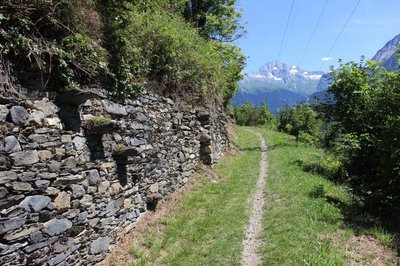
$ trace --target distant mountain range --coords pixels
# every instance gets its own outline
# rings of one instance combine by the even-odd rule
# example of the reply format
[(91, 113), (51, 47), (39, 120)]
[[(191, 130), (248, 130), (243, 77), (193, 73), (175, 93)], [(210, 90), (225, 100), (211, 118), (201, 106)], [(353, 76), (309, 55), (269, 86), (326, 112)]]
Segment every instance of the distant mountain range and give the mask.
[(258, 106), (265, 101), (270, 108), (272, 113), (277, 114), (278, 110), (286, 105), (292, 105), (298, 102), (306, 101), (309, 95), (319, 91), (325, 90), (327, 87), (321, 79), (324, 73), (320, 71), (310, 71), (304, 70), (295, 65), (287, 65), (281, 62), (275, 61), (267, 63), (254, 73), (246, 75), (244, 79), (239, 83), (240, 89), (233, 98), (233, 106), (239, 106), (245, 103), (251, 103)]
[[(277, 61), (273, 61), (267, 63), (254, 73), (246, 75), (244, 79), (239, 84), (240, 88), (233, 98), (232, 102), (234, 106), (239, 106), (245, 103), (250, 103), (259, 106), (263, 102), (267, 103), (272, 113), (277, 114), (279, 110), (285, 107), (286, 105), (291, 106), (299, 102), (312, 102), (317, 98), (323, 101), (333, 101), (333, 97), (326, 92), (329, 86), (330, 74), (325, 74), (320, 71), (310, 71), (304, 70), (295, 65), (288, 65)], [(399, 70), (396, 49), (400, 44), (400, 34), (390, 41), (381, 49), (377, 53), (371, 60), (382, 62), (381, 65), (388, 69)]]

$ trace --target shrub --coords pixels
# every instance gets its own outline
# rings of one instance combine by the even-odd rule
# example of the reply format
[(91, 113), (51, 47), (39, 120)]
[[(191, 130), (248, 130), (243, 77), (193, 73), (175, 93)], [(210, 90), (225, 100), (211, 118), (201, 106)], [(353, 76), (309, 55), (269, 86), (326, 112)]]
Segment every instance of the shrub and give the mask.
[(318, 113), (314, 111), (311, 105), (307, 104), (299, 104), (292, 108), (287, 107), (280, 111), (278, 115), (278, 125), (277, 123), (278, 130), (285, 132), (298, 137), (298, 140), (304, 141), (310, 143), (316, 143), (321, 136), (322, 121), (319, 117)]
[(400, 135), (400, 73), (383, 69), (375, 62), (362, 62), (358, 64), (353, 62), (342, 64), (340, 68), (332, 73), (334, 78), (329, 90), (335, 97), (336, 101), (335, 105), (327, 105), (322, 108), (331, 128), (336, 128), (337, 135), (330, 133), (327, 141), (341, 158), (344, 168), (350, 176), (350, 180), (356, 192), (375, 204), (383, 204), (392, 208), (400, 203), (400, 143), (398, 139)]
[(247, 103), (239, 107), (234, 107), (234, 115), (236, 122), (236, 124), (244, 126), (250, 126), (263, 125), (273, 127), (275, 122), (275, 118), (269, 110), (268, 106), (264, 103), (259, 107), (254, 106), (251, 104)]

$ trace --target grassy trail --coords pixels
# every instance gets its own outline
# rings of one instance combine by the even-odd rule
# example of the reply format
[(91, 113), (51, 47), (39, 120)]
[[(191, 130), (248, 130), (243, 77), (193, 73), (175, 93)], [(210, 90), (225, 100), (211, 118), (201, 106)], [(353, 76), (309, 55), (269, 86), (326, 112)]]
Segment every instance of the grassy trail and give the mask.
[(179, 209), (171, 214), (161, 218), (162, 230), (150, 230), (144, 238), (143, 242), (132, 246), (131, 253), (134, 259), (131, 265), (241, 265), (243, 247), (242, 243), (245, 236), (245, 232), (251, 211), (252, 198), (259, 175), (259, 164), (261, 156), (259, 139), (252, 133), (245, 129), (239, 127), (238, 132), (239, 137), (234, 143), (239, 150), (238, 154), (226, 156), (213, 170), (221, 177), (217, 182), (204, 181), (201, 185), (195, 186), (193, 191), (184, 196)]
[(351, 209), (353, 201), (351, 193), (343, 186), (336, 184), (328, 179), (329, 174), (337, 167), (333, 160), (322, 151), (311, 146), (293, 141), (289, 135), (257, 128), (237, 128), (238, 138), (234, 141), (238, 152), (226, 156), (213, 170), (220, 176), (217, 181), (198, 176), (191, 179), (196, 181), (190, 190), (182, 195), (176, 203), (160, 212), (154, 222), (141, 225), (145, 230), (133, 234), (129, 243), (129, 254), (109, 265), (121, 265), (121, 261), (129, 265), (242, 265), (243, 243), (252, 211), (253, 198), (260, 172), (261, 149), (259, 139), (255, 133), (260, 133), (267, 142), (268, 175), (264, 191), (265, 196), (264, 212), (261, 229), (261, 244), (258, 251), (264, 265), (395, 265), (395, 257), (389, 247), (393, 242), (393, 238), (378, 227), (366, 229), (350, 225), (358, 211)]

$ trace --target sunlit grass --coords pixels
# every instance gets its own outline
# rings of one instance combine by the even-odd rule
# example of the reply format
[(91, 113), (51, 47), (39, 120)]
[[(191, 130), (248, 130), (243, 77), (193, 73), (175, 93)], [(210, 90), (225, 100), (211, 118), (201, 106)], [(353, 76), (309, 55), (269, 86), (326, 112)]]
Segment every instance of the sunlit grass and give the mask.
[(132, 247), (131, 252), (134, 259), (133, 265), (241, 265), (242, 243), (251, 210), (252, 195), (255, 188), (259, 173), (260, 149), (259, 139), (252, 133), (242, 128), (238, 128), (239, 137), (235, 144), (239, 151), (234, 156), (230, 155), (224, 158), (214, 169), (221, 179), (217, 182), (208, 182), (195, 188), (193, 192), (184, 197), (182, 204), (182, 208), (173, 213), (170, 218), (162, 218), (161, 222), (165, 227), (164, 232), (158, 235), (153, 233), (145, 237), (141, 247)]
[(263, 227), (263, 246), (261, 250), (264, 265), (343, 265), (346, 261), (345, 252), (337, 247), (334, 243), (334, 238), (344, 218), (339, 205), (351, 202), (351, 197), (346, 189), (331, 182), (319, 174), (312, 173), (308, 168), (312, 164), (324, 161), (324, 153), (310, 146), (291, 140), (288, 135), (271, 131), (263, 131), (264, 136), (267, 141), (268, 147), (269, 174), (267, 184), (267, 201)]

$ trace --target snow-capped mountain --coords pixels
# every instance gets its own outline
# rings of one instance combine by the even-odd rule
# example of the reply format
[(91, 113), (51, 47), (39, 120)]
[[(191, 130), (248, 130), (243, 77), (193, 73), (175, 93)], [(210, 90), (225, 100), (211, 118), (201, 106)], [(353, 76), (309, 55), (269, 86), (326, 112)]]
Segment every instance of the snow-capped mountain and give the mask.
[(240, 88), (233, 99), (233, 105), (237, 106), (247, 102), (257, 105), (261, 105), (262, 102), (266, 102), (270, 108), (272, 112), (276, 114), (278, 110), (286, 105), (292, 105), (298, 102), (305, 101), (310, 94), (327, 88), (322, 88), (320, 80), (324, 73), (320, 71), (307, 71), (295, 65), (288, 65), (277, 61), (273, 61), (267, 63), (254, 73), (245, 75), (245, 78), (239, 83)]
[(400, 35), (398, 35), (395, 37), (387, 43), (386, 44), (383, 48), (378, 51), (376, 55), (372, 58), (372, 60), (377, 61), (381, 61), (383, 66), (386, 68), (391, 69), (397, 70), (399, 69), (398, 64), (398, 59), (396, 55), (396, 49), (399, 48), (400, 42)]

